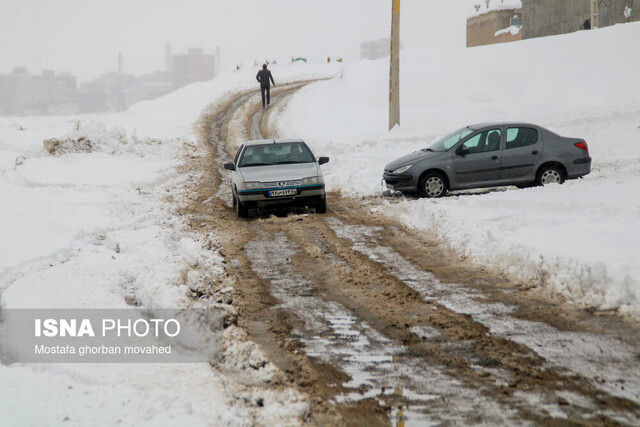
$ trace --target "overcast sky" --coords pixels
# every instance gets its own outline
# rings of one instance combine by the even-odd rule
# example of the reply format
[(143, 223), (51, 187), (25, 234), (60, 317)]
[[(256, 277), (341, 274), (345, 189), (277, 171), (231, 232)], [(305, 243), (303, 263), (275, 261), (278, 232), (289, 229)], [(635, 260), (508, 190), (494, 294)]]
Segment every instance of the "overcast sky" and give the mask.
[[(390, 0), (0, 0), (0, 73), (8, 72), (16, 65), (27, 66), (30, 72), (39, 73), (43, 68), (73, 72), (83, 81), (116, 69), (118, 51), (123, 52), (126, 72), (137, 75), (164, 67), (164, 43), (171, 42), (175, 53), (190, 47), (200, 47), (213, 53), (217, 44), (221, 45), (223, 66), (230, 69), (236, 62), (274, 57), (287, 58), (294, 55), (311, 57), (332, 56), (357, 57), (360, 41), (389, 36)], [(464, 46), (466, 11), (470, 0), (402, 0), (402, 38), (404, 47), (425, 45)]]

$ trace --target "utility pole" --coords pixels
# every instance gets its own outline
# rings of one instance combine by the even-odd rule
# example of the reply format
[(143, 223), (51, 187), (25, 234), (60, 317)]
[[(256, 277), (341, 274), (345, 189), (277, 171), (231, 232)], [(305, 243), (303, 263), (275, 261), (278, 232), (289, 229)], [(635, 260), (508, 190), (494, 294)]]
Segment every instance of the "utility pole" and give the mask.
[(592, 0), (590, 1), (591, 5), (591, 18), (590, 16), (591, 29), (594, 29), (599, 27), (599, 0)]
[(400, 124), (400, 99), (399, 74), (400, 70), (399, 63), (400, 39), (400, 0), (392, 0), (392, 23), (390, 43), (390, 59), (389, 102), (389, 128), (391, 130), (395, 126)]

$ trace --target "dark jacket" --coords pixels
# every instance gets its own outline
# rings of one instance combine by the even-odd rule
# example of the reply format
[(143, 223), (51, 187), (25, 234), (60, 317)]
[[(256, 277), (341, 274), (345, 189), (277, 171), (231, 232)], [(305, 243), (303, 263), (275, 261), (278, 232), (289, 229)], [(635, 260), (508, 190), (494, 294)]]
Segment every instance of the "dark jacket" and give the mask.
[(271, 72), (267, 69), (262, 69), (257, 73), (256, 78), (262, 87), (270, 87), (270, 82), (274, 84), (275, 85)]

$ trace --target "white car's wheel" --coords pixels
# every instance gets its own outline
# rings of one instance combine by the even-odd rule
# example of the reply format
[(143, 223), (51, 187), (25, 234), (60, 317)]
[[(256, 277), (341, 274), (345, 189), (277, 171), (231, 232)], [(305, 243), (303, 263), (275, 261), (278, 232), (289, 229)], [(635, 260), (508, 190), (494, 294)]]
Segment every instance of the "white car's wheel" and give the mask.
[(316, 212), (316, 213), (321, 214), (323, 214), (327, 212), (327, 208), (326, 195), (319, 200), (317, 201), (315, 206)]
[(233, 198), (233, 207), (235, 214), (237, 218), (246, 218), (248, 215), (248, 210), (244, 205), (239, 202), (234, 193)]

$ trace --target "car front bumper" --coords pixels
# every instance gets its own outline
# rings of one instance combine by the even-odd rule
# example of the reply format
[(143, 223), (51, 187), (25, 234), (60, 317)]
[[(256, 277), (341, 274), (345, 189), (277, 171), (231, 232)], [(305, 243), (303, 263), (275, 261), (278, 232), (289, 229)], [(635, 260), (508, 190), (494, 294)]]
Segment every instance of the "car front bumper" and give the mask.
[[(238, 191), (237, 196), (239, 201), (244, 205), (262, 207), (262, 206), (293, 205), (303, 205), (311, 201), (314, 201), (325, 197), (325, 184), (319, 184), (310, 186), (292, 187), (251, 190)], [(281, 196), (273, 197), (269, 196), (269, 192), (273, 190), (282, 190), (284, 189), (295, 189), (297, 194), (286, 196)]]
[(395, 175), (385, 171), (383, 175), (383, 181), (389, 190), (398, 191), (409, 192), (416, 191), (416, 183), (413, 175), (407, 174), (403, 174)]

